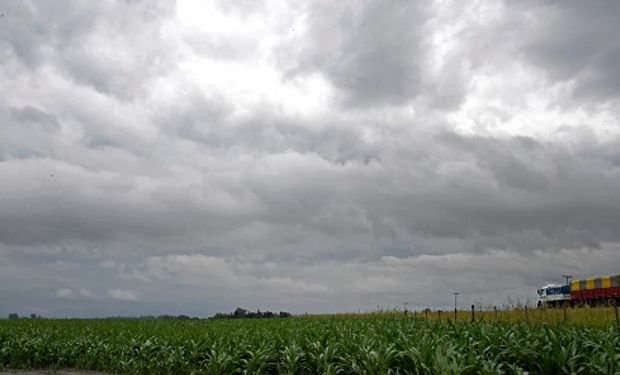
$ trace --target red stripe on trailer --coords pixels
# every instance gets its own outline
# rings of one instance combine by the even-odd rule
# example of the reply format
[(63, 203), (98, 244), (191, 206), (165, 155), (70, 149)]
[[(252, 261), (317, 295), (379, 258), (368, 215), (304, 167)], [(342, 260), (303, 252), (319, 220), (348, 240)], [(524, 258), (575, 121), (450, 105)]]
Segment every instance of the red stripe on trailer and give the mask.
[(616, 287), (612, 287), (610, 288), (602, 288), (587, 290), (571, 291), (571, 298), (579, 300), (580, 299), (590, 299), (605, 298), (616, 297), (620, 296), (620, 288)]

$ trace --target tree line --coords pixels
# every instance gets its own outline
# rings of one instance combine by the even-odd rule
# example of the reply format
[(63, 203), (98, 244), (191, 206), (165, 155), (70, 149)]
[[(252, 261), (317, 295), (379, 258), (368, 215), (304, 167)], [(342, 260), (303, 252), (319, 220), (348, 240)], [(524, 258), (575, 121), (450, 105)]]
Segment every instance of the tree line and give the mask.
[(237, 319), (248, 318), (252, 319), (263, 318), (287, 318), (292, 316), (292, 314), (288, 312), (280, 311), (279, 313), (275, 313), (270, 311), (265, 311), (263, 312), (259, 310), (255, 312), (249, 311), (240, 307), (238, 307), (234, 312), (230, 313), (224, 313), (218, 312), (211, 318), (216, 319)]

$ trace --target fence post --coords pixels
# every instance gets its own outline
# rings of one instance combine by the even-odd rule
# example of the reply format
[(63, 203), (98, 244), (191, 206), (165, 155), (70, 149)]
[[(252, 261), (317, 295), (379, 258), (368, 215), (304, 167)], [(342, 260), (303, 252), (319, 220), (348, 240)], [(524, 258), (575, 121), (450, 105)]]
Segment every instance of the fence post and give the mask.
[(441, 312), (443, 311), (439, 310), (437, 311), (438, 319), (439, 321), (441, 318)]
[(527, 304), (525, 307), (525, 317), (526, 323), (529, 323), (528, 308)]
[(498, 321), (498, 311), (497, 306), (494, 306), (494, 310), (495, 320)]
[(475, 307), (473, 303), (471, 306), (471, 322), (474, 322), (475, 320)]
[(569, 321), (568, 320), (567, 313), (567, 309), (565, 306), (563, 309), (563, 317), (565, 322)]
[(428, 309), (426, 309), (425, 312), (425, 319), (428, 319)]

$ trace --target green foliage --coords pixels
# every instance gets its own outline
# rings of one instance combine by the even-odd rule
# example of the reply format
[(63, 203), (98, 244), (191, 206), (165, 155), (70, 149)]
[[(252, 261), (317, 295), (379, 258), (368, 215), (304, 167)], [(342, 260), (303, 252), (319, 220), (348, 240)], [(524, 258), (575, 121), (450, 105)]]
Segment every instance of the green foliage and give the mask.
[(314, 317), (262, 320), (167, 320), (64, 320), (0, 321), (0, 368), (69, 368), (98, 370), (121, 374), (526, 374), (612, 374), (620, 372), (620, 333), (613, 327), (592, 327), (561, 324), (534, 324), (487, 321), (473, 323), (429, 320), (408, 316), (370, 316)]

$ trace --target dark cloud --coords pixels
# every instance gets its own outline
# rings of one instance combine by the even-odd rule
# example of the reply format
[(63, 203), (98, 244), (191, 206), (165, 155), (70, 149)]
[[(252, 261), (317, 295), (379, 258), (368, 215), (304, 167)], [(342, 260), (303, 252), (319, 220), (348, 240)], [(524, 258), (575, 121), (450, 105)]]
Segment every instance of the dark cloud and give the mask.
[[(583, 275), (615, 271), (620, 240), (620, 160), (614, 70), (616, 4), (546, 3), (481, 3), (453, 6), (398, 2), (283, 5), (272, 11), (267, 2), (238, 7), (225, 2), (210, 9), (208, 28), (175, 12), (174, 3), (118, 2), (63, 5), (13, 1), (3, 5), (0, 30), (0, 86), (0, 174), (0, 297), (17, 309), (59, 315), (170, 313), (208, 314), (242, 305), (249, 308), (336, 311), (371, 308), (416, 299), (416, 306), (443, 305), (453, 289), (470, 290), (470, 298), (501, 300), (507, 295), (530, 298), (536, 287), (566, 272)], [(448, 274), (459, 274), (458, 281), (445, 280)]]
[(12, 158), (44, 157), (53, 153), (54, 145), (54, 137), (60, 130), (60, 124), (55, 116), (34, 107), (27, 106), (23, 108), (9, 108), (3, 115), (4, 126), (0, 130), (0, 160)]
[(141, 2), (127, 3), (94, 4), (87, 2), (60, 2), (40, 4), (28, 1), (11, 1), (6, 3), (4, 22), (0, 24), (0, 34), (4, 49), (8, 49), (25, 66), (31, 69), (53, 68), (59, 70), (78, 83), (87, 85), (106, 95), (115, 95), (127, 100), (138, 94), (144, 94), (144, 83), (147, 78), (164, 73), (175, 51), (168, 48), (160, 33), (161, 22), (172, 9), (173, 4), (164, 2), (146, 4)]
[(620, 11), (620, 4), (613, 1), (603, 1), (590, 4), (577, 1), (568, 2), (551, 2), (528, 5), (527, 9), (521, 10), (530, 16), (529, 30), (525, 30), (523, 50), (529, 60), (545, 71), (551, 79), (565, 81), (575, 80), (575, 93), (578, 99), (591, 99), (596, 101), (615, 100), (620, 92), (620, 80), (617, 76), (617, 62), (620, 55), (620, 43), (615, 36), (620, 32), (620, 26), (616, 21)]
[(471, 70), (470, 75), (480, 71), (484, 73), (501, 73), (508, 66), (516, 64), (524, 68), (538, 69), (548, 80), (547, 85), (560, 83), (569, 85), (572, 95), (561, 99), (573, 106), (598, 105), (617, 100), (620, 87), (615, 68), (620, 51), (620, 44), (615, 37), (620, 30), (616, 20), (620, 12), (620, 5), (613, 1), (601, 1), (592, 4), (578, 1), (552, 1), (540, 2), (532, 1), (512, 2), (508, 1), (501, 3), (481, 3), (474, 5), (468, 4), (456, 6), (448, 19), (459, 24), (459, 18), (467, 20), (459, 25), (453, 36), (461, 42), (452, 51), (450, 57), (467, 62)]
[[(462, 239), (466, 245), (460, 251), (506, 248), (514, 250), (559, 249), (566, 247), (592, 246), (620, 240), (616, 217), (619, 212), (617, 187), (620, 182), (615, 174), (616, 144), (586, 145), (569, 148), (528, 138), (465, 137), (452, 133), (441, 133), (435, 136), (416, 134), (419, 139), (390, 148), (377, 149), (363, 144), (355, 132), (334, 133), (330, 136), (320, 132), (305, 132), (292, 135), (275, 126), (270, 134), (280, 134), (273, 142), (245, 125), (238, 132), (208, 136), (217, 144), (190, 143), (198, 147), (185, 150), (185, 143), (170, 143), (169, 154), (184, 152), (191, 156), (208, 149), (211, 155), (205, 159), (194, 159), (185, 171), (174, 171), (175, 165), (164, 165), (164, 175), (142, 178), (117, 171), (98, 173), (57, 162), (32, 159), (5, 161), (1, 167), (9, 182), (1, 189), (7, 203), (2, 214), (2, 238), (5, 243), (51, 243), (75, 239), (102, 241), (127, 236), (198, 242), (207, 237), (224, 247), (229, 240), (237, 247), (258, 246), (265, 251), (270, 248), (285, 252), (290, 243), (325, 242), (313, 252), (321, 253), (358, 246), (381, 255), (384, 247), (406, 247), (411, 254), (443, 252), (431, 242), (423, 246), (418, 245), (425, 238)], [(225, 165), (218, 164), (219, 156), (229, 158)], [(278, 237), (279, 228), (286, 228), (287, 234)], [(35, 181), (27, 191), (19, 187)], [(33, 111), (39, 117), (49, 122), (49, 117)], [(416, 147), (416, 155), (409, 154), (409, 147)]]
[(333, 84), (342, 91), (344, 105), (356, 106), (400, 104), (415, 99), (422, 91), (426, 83), (423, 76), (428, 57), (428, 53), (425, 27), (431, 12), (426, 4), (407, 1), (388, 1), (386, 2), (369, 2), (362, 4), (354, 2), (343, 2), (334, 7), (330, 2), (316, 3), (308, 9), (308, 29), (306, 39), (283, 51), (280, 57), (284, 66), (288, 66), (291, 74), (317, 70), (326, 75)]

